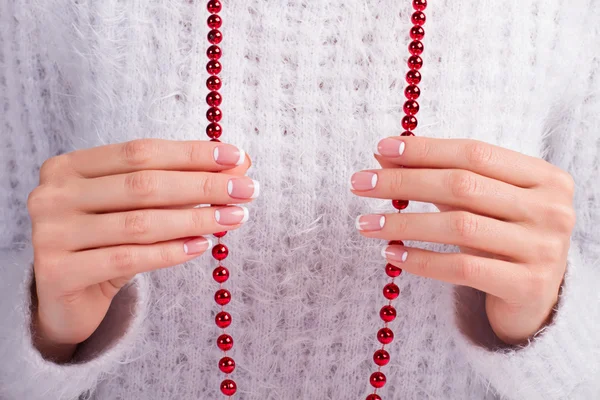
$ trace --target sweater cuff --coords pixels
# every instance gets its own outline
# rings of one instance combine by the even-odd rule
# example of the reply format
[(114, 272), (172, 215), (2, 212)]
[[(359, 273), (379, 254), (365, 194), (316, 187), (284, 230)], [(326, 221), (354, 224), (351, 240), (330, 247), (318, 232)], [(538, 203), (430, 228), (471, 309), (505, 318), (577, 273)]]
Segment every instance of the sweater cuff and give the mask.
[(482, 329), (476, 329), (466, 333), (463, 326), (457, 337), (457, 343), (461, 348), (475, 371), (487, 386), (491, 385), (502, 398), (511, 399), (579, 399), (596, 398), (600, 390), (600, 347), (598, 343), (597, 333), (600, 326), (600, 295), (594, 282), (600, 282), (600, 260), (584, 260), (580, 250), (573, 245), (569, 257), (567, 271), (552, 322), (541, 330), (525, 345), (516, 347), (503, 345), (496, 339), (476, 340), (486, 335), (477, 335)]
[(0, 316), (3, 321), (0, 333), (0, 398), (13, 399), (73, 399), (88, 391), (93, 391), (99, 380), (122, 364), (128, 350), (132, 348), (145, 316), (148, 286), (144, 277), (138, 276), (115, 297), (106, 316), (97, 330), (87, 341), (79, 345), (72, 363), (60, 364), (44, 359), (33, 345), (31, 327), (31, 287), (33, 275), (31, 247), (27, 247), (23, 252), (0, 252), (0, 275), (3, 279), (0, 285), (0, 290), (3, 300), (0, 306)]

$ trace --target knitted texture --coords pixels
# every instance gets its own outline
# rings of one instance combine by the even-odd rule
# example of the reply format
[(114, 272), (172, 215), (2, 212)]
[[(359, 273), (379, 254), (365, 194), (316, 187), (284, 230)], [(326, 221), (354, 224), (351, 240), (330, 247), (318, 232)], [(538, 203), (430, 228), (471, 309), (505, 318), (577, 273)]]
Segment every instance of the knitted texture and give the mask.
[[(348, 191), (350, 174), (359, 169), (378, 168), (372, 153), (379, 138), (399, 135), (411, 10), (409, 1), (373, 0), (284, 1), (223, 1), (223, 140), (245, 148), (254, 163), (248, 174), (261, 182), (261, 196), (250, 207), (251, 221), (224, 239), (232, 251), (225, 264), (233, 274), (227, 285), (234, 297), (227, 309), (232, 315), (238, 399), (358, 399), (366, 396), (380, 320), (377, 312), (385, 302), (380, 290), (386, 281), (380, 250), (384, 242), (362, 238), (354, 229), (354, 218), (360, 213), (392, 211), (388, 201), (359, 199)], [(0, 399), (145, 399), (217, 399), (221, 375), (217, 367), (214, 289), (211, 273), (214, 262), (206, 255), (188, 264), (139, 276), (129, 289), (131, 296), (119, 296), (97, 335), (81, 348), (76, 365), (60, 366), (43, 360), (31, 345), (29, 326), (30, 232), (25, 201), (36, 184), (40, 165), (48, 157), (77, 149), (145, 137), (184, 140), (205, 139), (206, 20), (205, 2), (182, 0), (79, 1), (57, 0), (0, 0), (0, 246), (3, 250), (0, 269)], [(473, 138), (550, 160), (573, 174), (577, 183), (576, 204), (578, 219), (565, 286), (554, 322), (522, 349), (484, 349), (456, 325), (453, 286), (405, 274), (399, 280), (398, 319), (391, 324), (397, 338), (389, 347), (392, 359), (384, 369), (389, 381), (381, 393), (387, 399), (585, 399), (599, 397), (600, 349), (593, 339), (598, 329), (598, 294), (594, 289), (600, 267), (598, 236), (600, 190), (596, 182), (600, 166), (600, 86), (599, 33), (600, 4), (591, 0), (447, 0), (429, 3), (427, 14), (419, 135), (441, 138)], [(407, 241), (408, 245), (439, 251), (457, 251), (452, 247)], [(433, 206), (413, 202), (407, 212), (433, 211)]]

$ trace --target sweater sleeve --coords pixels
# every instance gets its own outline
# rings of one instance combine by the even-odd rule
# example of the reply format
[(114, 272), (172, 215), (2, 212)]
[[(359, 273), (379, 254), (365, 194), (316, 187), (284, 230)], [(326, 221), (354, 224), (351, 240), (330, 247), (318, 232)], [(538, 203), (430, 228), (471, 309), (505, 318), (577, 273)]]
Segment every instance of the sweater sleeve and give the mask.
[(138, 276), (116, 296), (105, 318), (96, 332), (85, 342), (80, 345), (71, 364), (58, 364), (44, 359), (32, 344), (31, 319), (31, 287), (32, 281), (31, 252), (29, 248), (21, 251), (0, 251), (0, 317), (2, 321), (0, 325), (0, 392), (0, 398), (8, 400), (25, 399), (31, 400), (52, 399), (62, 400), (73, 399), (92, 391), (105, 374), (109, 373), (126, 360), (127, 353), (141, 328), (141, 323), (144, 317), (147, 292), (147, 285), (144, 277)]

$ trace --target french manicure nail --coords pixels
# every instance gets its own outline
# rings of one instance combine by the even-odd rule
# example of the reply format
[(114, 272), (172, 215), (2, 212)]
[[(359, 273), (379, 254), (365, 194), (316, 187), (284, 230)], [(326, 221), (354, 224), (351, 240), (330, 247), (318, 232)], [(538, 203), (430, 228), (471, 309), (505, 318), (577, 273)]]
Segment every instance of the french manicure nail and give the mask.
[(260, 191), (260, 187), (259, 182), (246, 177), (242, 178), (233, 178), (229, 180), (227, 187), (228, 193), (230, 197), (237, 199), (254, 199), (258, 197)]
[(370, 172), (358, 172), (352, 175), (351, 181), (351, 185), (353, 190), (358, 191), (365, 191), (374, 189), (378, 181), (378, 177), (376, 173)]
[(244, 223), (248, 221), (249, 217), (249, 212), (246, 207), (236, 206), (226, 207), (220, 208), (215, 210), (215, 219), (219, 224), (224, 225), (235, 225)]
[(186, 254), (191, 255), (203, 253), (203, 252), (212, 247), (212, 241), (210, 238), (202, 237), (198, 237), (189, 240), (184, 243), (183, 247)]
[(395, 245), (387, 246), (383, 248), (381, 253), (383, 257), (391, 261), (400, 262), (404, 263), (407, 260), (408, 254), (404, 247)]
[(222, 144), (214, 148), (213, 155), (214, 159), (218, 164), (223, 165), (234, 166), (238, 166), (244, 163), (245, 159), (245, 151), (236, 147), (232, 145), (226, 144)]
[(378, 143), (377, 150), (380, 155), (388, 157), (397, 157), (401, 156), (404, 152), (405, 148), (405, 142), (400, 140), (389, 138), (385, 138)]
[(362, 215), (357, 217), (356, 222), (356, 228), (361, 231), (379, 231), (384, 227), (386, 219), (384, 215), (378, 215), (374, 214), (372, 215)]

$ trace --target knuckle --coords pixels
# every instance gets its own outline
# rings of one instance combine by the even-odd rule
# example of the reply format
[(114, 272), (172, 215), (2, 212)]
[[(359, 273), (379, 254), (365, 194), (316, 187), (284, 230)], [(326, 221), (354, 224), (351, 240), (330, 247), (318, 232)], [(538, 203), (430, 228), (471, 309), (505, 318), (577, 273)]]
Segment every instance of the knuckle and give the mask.
[(547, 294), (549, 288), (553, 280), (552, 274), (546, 271), (529, 271), (525, 279), (521, 280), (521, 285), (517, 288), (519, 296), (524, 299), (539, 299)]
[(563, 241), (558, 238), (550, 237), (544, 237), (537, 245), (537, 250), (538, 260), (545, 262), (553, 263), (562, 258), (564, 250), (564, 246)]
[(387, 186), (390, 193), (395, 193), (401, 190), (402, 186), (402, 174), (401, 170), (397, 169), (393, 169), (395, 170), (390, 170), (390, 173), (386, 175)]
[(416, 156), (417, 156), (419, 160), (427, 160), (429, 157), (431, 153), (431, 144), (429, 140), (422, 140), (416, 150), (417, 152)]
[(35, 218), (41, 215), (44, 215), (50, 212), (56, 212), (56, 210), (66, 204), (66, 195), (67, 191), (60, 188), (45, 184), (43, 184), (35, 188), (29, 195), (27, 201), (27, 207), (31, 217)]
[(129, 174), (125, 177), (125, 183), (126, 189), (132, 194), (136, 196), (143, 197), (147, 197), (153, 194), (156, 190), (158, 186), (158, 181), (157, 177), (155, 173), (150, 171), (141, 171)]
[(123, 152), (123, 158), (126, 164), (133, 166), (139, 166), (147, 164), (150, 159), (156, 154), (157, 145), (154, 139), (138, 139), (124, 143), (122, 150)]
[(127, 247), (119, 247), (114, 250), (110, 256), (110, 265), (114, 268), (120, 272), (118, 273), (127, 276), (132, 274), (135, 267), (135, 256), (133, 250)]
[(40, 168), (40, 181), (46, 181), (50, 180), (55, 177), (64, 173), (66, 169), (69, 162), (68, 155), (65, 154), (49, 158), (45, 161)]
[(211, 197), (212, 194), (216, 187), (216, 179), (214, 174), (207, 174), (209, 175), (204, 175), (199, 181), (199, 186), (200, 184), (199, 190), (202, 196), (207, 197)]
[(420, 276), (427, 277), (431, 275), (431, 268), (433, 261), (431, 256), (426, 254), (421, 255), (423, 256), (418, 257), (414, 265), (414, 273)]
[(466, 171), (458, 170), (453, 170), (448, 173), (448, 179), (450, 191), (454, 197), (459, 198), (469, 198), (475, 196), (479, 189), (479, 186), (476, 177), (472, 174)]
[(549, 222), (561, 233), (570, 233), (574, 229), (576, 221), (576, 215), (575, 211), (573, 207), (569, 205), (558, 203), (553, 203), (546, 206), (545, 215), (543, 216), (544, 220)]
[(151, 216), (150, 211), (144, 210), (140, 210), (132, 212), (126, 214), (123, 222), (124, 226), (124, 230), (127, 236), (132, 236), (135, 238), (141, 238), (147, 236), (150, 230), (151, 220)]
[(207, 225), (207, 222), (206, 217), (201, 210), (195, 209), (191, 211), (191, 218), (189, 218), (189, 220), (192, 226), (191, 225), (191, 230), (194, 232), (203, 232)]
[(472, 140), (467, 143), (466, 148), (466, 156), (467, 160), (472, 166), (477, 167), (488, 165), (493, 161), (494, 157), (494, 152), (492, 146), (486, 143), (480, 141)]
[(191, 142), (185, 146), (185, 151), (187, 155), (188, 160), (191, 165), (196, 165), (203, 161), (205, 154), (202, 150), (202, 146), (206, 143), (204, 142)]
[(451, 220), (451, 226), (450, 228), (452, 233), (460, 237), (467, 239), (476, 236), (479, 231), (478, 220), (476, 216), (467, 212), (457, 212), (452, 214)]
[(483, 260), (476, 257), (466, 255), (462, 255), (459, 259), (457, 270), (457, 278), (461, 284), (468, 284), (479, 279), (481, 277), (483, 269)]
[(33, 217), (37, 216), (41, 214), (45, 208), (46, 202), (47, 200), (45, 186), (37, 186), (29, 195), (27, 201), (27, 207), (30, 215)]
[(175, 265), (177, 262), (177, 258), (171, 246), (162, 246), (159, 251), (159, 258), (160, 260), (162, 265), (168, 266)]
[(574, 179), (571, 174), (568, 173), (562, 170), (561, 169), (559, 175), (558, 173), (555, 179), (557, 180), (559, 185), (563, 191), (565, 191), (568, 195), (572, 197), (574, 195), (575, 187), (575, 183)]

